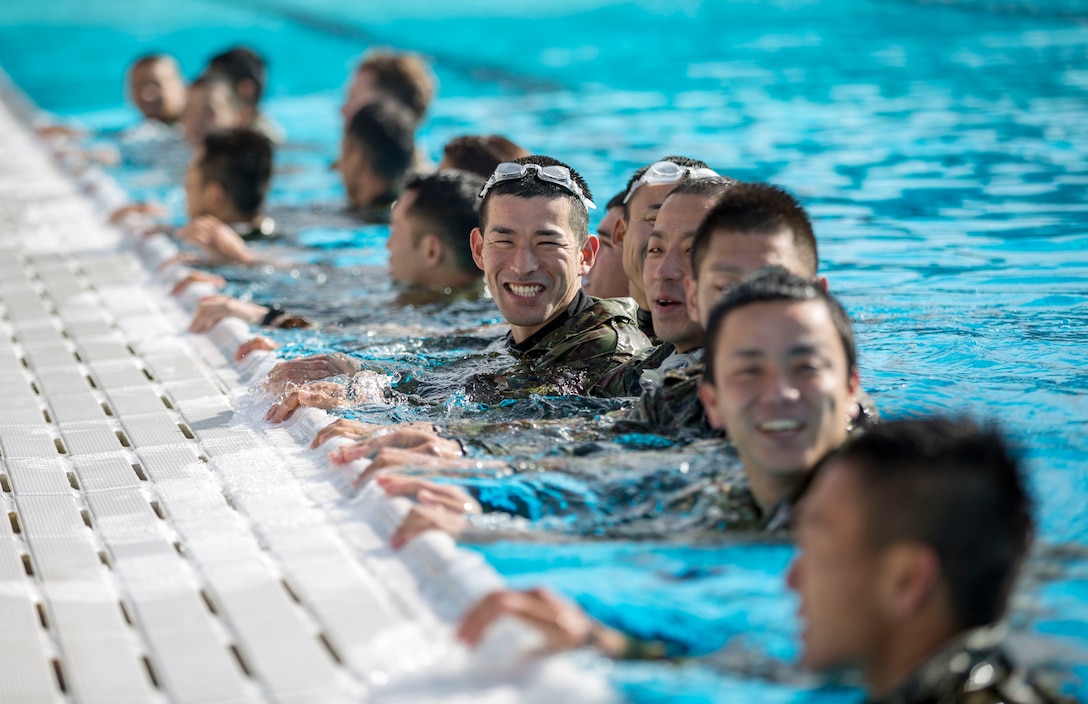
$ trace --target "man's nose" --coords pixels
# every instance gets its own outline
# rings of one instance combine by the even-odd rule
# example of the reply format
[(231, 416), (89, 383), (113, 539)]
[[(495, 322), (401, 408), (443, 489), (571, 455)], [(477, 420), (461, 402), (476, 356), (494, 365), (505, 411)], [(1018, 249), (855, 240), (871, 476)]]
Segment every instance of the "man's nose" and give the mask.
[(795, 401), (800, 397), (800, 393), (796, 385), (784, 370), (773, 369), (765, 377), (766, 381), (763, 390), (764, 395), (767, 400), (774, 401)]
[(534, 272), (538, 268), (539, 262), (530, 243), (517, 243), (511, 259), (511, 267), (517, 274), (526, 274)]
[(673, 281), (682, 280), (686, 273), (683, 266), (682, 251), (678, 248), (674, 247), (666, 251), (664, 255), (658, 264), (655, 274), (655, 278), (660, 281)]

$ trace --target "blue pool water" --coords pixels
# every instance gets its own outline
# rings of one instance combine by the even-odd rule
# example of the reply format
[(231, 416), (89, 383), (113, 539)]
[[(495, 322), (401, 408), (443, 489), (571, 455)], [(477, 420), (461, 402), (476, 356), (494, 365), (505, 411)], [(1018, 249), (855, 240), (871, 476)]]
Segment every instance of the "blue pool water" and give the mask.
[[(42, 108), (91, 126), (116, 129), (135, 121), (120, 88), (125, 65), (138, 53), (162, 48), (175, 54), (191, 76), (208, 56), (232, 42), (253, 44), (270, 59), (272, 80), (266, 110), (287, 129), (291, 148), (282, 151), (272, 200), (284, 206), (336, 200), (343, 195), (327, 167), (338, 141), (340, 95), (350, 62), (369, 45), (396, 45), (433, 56), (441, 93), (419, 138), (432, 157), (449, 137), (466, 132), (502, 132), (534, 151), (555, 154), (583, 172), (601, 201), (619, 189), (632, 169), (667, 153), (690, 154), (737, 178), (777, 182), (799, 195), (815, 217), (823, 270), (857, 322), (864, 384), (888, 417), (938, 410), (970, 410), (1003, 421), (1025, 448), (1039, 507), (1041, 549), (1015, 603), (1015, 629), (1057, 646), (1059, 668), (1079, 679), (1070, 689), (1088, 698), (1088, 369), (1083, 351), (1088, 336), (1088, 20), (1081, 2), (1070, 0), (752, 0), (733, 2), (571, 0), (517, 3), (413, 1), (394, 8), (319, 0), (241, 0), (228, 6), (201, 0), (52, 0), (40, 3), (7, 3), (0, 12), (0, 64)], [(478, 548), (516, 585), (550, 584), (610, 622), (699, 653), (722, 651), (692, 665), (617, 665), (611, 673), (623, 693), (636, 701), (857, 701), (850, 687), (822, 687), (782, 664), (795, 656), (794, 602), (781, 583), (789, 547), (616, 538), (554, 543), (505, 542)], [(348, 232), (310, 232), (313, 249), (297, 254), (299, 270), (240, 282), (235, 292), (260, 298), (275, 294), (325, 320), (350, 319), (334, 336), (293, 338), (295, 352), (328, 347), (359, 349), (406, 372), (434, 360), (418, 341), (466, 330), (484, 337), (494, 310), (467, 305), (436, 324), (425, 308), (397, 314), (423, 330), (407, 342), (381, 326), (395, 294), (382, 272), (384, 229), (361, 228)], [(134, 195), (154, 194), (179, 209), (178, 191), (136, 168), (116, 172)], [(585, 475), (569, 495), (599, 496), (606, 483)]]

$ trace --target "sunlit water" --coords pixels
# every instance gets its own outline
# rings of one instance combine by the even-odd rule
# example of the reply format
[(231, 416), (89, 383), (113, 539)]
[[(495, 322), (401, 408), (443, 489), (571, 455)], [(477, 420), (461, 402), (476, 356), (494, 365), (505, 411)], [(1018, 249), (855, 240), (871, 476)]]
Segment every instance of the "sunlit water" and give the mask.
[[(1039, 508), (1041, 546), (1015, 602), (1013, 622), (1030, 658), (1051, 662), (1082, 680), (1070, 690), (1088, 697), (1088, 372), (1083, 353), (1088, 333), (1088, 15), (1075, 0), (650, 2), (455, 3), (416, 2), (394, 9), (321, 0), (243, 0), (237, 3), (56, 0), (5, 5), (0, 35), (0, 65), (44, 108), (102, 129), (126, 127), (135, 117), (122, 103), (121, 76), (133, 55), (158, 48), (176, 53), (190, 76), (210, 54), (233, 42), (251, 43), (270, 58), (272, 76), (266, 111), (289, 131), (271, 200), (279, 207), (337, 206), (343, 194), (328, 166), (338, 141), (338, 103), (348, 66), (365, 47), (388, 43), (434, 56), (442, 90), (419, 139), (434, 159), (449, 136), (499, 131), (531, 149), (563, 158), (584, 173), (601, 203), (620, 188), (632, 169), (667, 153), (696, 155), (730, 176), (780, 183), (799, 195), (815, 217), (823, 271), (856, 320), (864, 383), (887, 417), (964, 409), (1002, 421), (1025, 448)], [(512, 469), (470, 471), (456, 480), (471, 485), (489, 504), (521, 515), (494, 528), (536, 535), (532, 542), (508, 541), (478, 547), (515, 586), (551, 585), (614, 625), (674, 643), (677, 651), (711, 655), (684, 665), (619, 664), (611, 672), (631, 700), (856, 701), (856, 688), (820, 685), (788, 665), (796, 655), (795, 603), (781, 580), (792, 550), (698, 531), (705, 501), (684, 492), (735, 472), (728, 458), (694, 448), (644, 449), (650, 439), (613, 437), (602, 429), (613, 406), (571, 397), (537, 396), (504, 404), (481, 398), (465, 380), (500, 362), (498, 313), (487, 299), (402, 306), (386, 275), (383, 226), (299, 232), (302, 247), (274, 245), (286, 267), (235, 276), (232, 293), (305, 313), (326, 325), (320, 331), (278, 333), (286, 355), (345, 350), (394, 375), (407, 397), (425, 380), (423, 404), (405, 401), (350, 412), (369, 421), (441, 419), (520, 451)], [(181, 194), (165, 174), (127, 167), (114, 172), (135, 197), (157, 197), (181, 213)], [(588, 419), (573, 425), (556, 420), (577, 412)]]

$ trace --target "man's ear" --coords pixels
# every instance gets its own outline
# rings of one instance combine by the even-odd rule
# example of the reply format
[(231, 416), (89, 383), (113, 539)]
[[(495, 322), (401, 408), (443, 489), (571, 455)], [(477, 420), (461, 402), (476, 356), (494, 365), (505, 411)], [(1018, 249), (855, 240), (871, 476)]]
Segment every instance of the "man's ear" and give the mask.
[(940, 583), (940, 565), (938, 556), (931, 546), (915, 542), (903, 542), (886, 547), (881, 553), (879, 566), (880, 572), (876, 586), (877, 601), (885, 614), (895, 620), (902, 621), (914, 618), (934, 596)]
[(581, 251), (582, 260), (579, 270), (579, 276), (585, 276), (589, 272), (593, 265), (600, 245), (599, 241), (596, 237), (588, 236), (582, 246)]
[(697, 281), (689, 276), (685, 276), (683, 281), (685, 292), (686, 309), (690, 320), (701, 327), (702, 325), (698, 307), (697, 292)]
[(829, 292), (829, 287), (828, 278), (821, 276), (816, 278), (816, 282), (825, 292)]
[(470, 232), (470, 243), (473, 259), (477, 266), (481, 271), (485, 270), (483, 258), (483, 237), (480, 228), (476, 227)]
[[(717, 392), (713, 384), (701, 380), (697, 388), (698, 397), (703, 406), (710, 424), (712, 428), (720, 429), (723, 428), (723, 423), (717, 408)], [(709, 359), (706, 363), (710, 363)]]
[(444, 255), (444, 244), (441, 238), (437, 235), (433, 233), (428, 233), (421, 236), (417, 250), (422, 257), (429, 268), (437, 267), (442, 262)]
[(201, 201), (206, 212), (222, 219), (222, 214), (227, 204), (226, 191), (222, 184), (216, 181), (207, 181), (202, 185)]
[(854, 410), (858, 408), (858, 398), (860, 394), (860, 373), (856, 367), (848, 373), (848, 390), (847, 405), (848, 413), (853, 417)]
[(612, 237), (612, 241), (613, 245), (622, 249), (623, 241), (625, 237), (627, 229), (627, 224), (623, 218), (619, 218), (613, 226)]

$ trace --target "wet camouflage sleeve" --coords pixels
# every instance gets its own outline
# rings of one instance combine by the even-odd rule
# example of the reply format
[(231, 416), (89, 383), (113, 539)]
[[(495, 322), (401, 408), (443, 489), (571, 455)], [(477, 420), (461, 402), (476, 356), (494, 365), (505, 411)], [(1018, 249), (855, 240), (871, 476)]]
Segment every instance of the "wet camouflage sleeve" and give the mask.
[(650, 348), (644, 349), (628, 361), (610, 370), (587, 392), (592, 395), (610, 398), (625, 396), (639, 396), (642, 392), (640, 380), (644, 370), (657, 368), (663, 360), (672, 354), (676, 349), (673, 345), (666, 343)]
[(630, 360), (649, 347), (649, 339), (639, 330), (635, 315), (634, 303), (625, 299), (595, 300), (591, 306), (576, 314), (565, 324), (544, 338), (531, 349), (520, 355), (521, 362), (529, 366), (530, 371), (546, 379), (553, 374), (578, 375), (578, 380), (570, 391), (582, 394), (610, 370)]
[(623, 419), (615, 424), (614, 431), (618, 433), (630, 433), (634, 432), (655, 434), (686, 441), (704, 438), (724, 437), (722, 432), (711, 427), (697, 393), (698, 384), (702, 376), (703, 364), (696, 364), (682, 369), (669, 371), (664, 377), (660, 386), (641, 396), (638, 402)]

